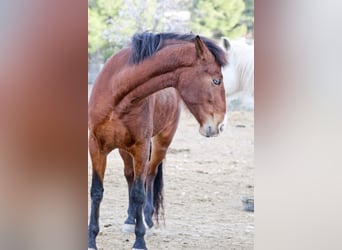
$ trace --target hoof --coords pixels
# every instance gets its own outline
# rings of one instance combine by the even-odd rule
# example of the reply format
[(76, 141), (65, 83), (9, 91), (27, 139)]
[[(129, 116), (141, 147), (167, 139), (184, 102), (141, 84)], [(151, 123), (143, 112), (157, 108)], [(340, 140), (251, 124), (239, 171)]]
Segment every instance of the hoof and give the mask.
[(122, 228), (122, 232), (127, 233), (135, 233), (135, 225), (133, 224), (124, 224)]
[(140, 249), (136, 248), (132, 248), (132, 250), (148, 250), (146, 248), (142, 249), (138, 248)]
[(94, 248), (88, 248), (88, 250), (97, 250)]

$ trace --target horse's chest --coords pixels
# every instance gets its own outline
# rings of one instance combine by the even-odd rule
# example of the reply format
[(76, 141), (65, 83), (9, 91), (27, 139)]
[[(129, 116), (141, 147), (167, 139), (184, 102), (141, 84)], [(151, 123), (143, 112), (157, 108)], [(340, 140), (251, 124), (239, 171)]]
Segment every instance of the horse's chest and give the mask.
[(112, 125), (114, 130), (115, 144), (119, 147), (129, 147), (137, 142), (145, 140), (150, 138), (152, 134), (153, 126), (152, 121), (152, 117), (153, 117), (151, 112), (144, 112), (144, 115), (132, 113), (128, 114), (123, 117), (119, 119), (112, 119)]

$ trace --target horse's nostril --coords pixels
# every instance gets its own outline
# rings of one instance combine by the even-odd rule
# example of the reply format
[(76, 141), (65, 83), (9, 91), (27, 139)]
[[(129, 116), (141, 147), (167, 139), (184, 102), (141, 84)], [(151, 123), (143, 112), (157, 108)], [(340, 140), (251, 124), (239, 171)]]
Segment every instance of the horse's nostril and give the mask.
[(222, 125), (219, 125), (219, 131), (222, 132), (223, 132), (224, 128), (224, 124), (220, 124)]
[(212, 133), (211, 132), (211, 126), (208, 126), (207, 133), (207, 137), (210, 137)]

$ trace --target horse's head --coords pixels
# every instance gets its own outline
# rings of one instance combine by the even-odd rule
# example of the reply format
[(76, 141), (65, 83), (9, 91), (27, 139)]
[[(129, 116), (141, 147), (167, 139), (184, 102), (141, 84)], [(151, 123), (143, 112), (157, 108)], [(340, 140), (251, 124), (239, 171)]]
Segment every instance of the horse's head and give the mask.
[(231, 95), (237, 91), (239, 87), (238, 84), (236, 60), (236, 56), (233, 50), (231, 42), (226, 38), (222, 38), (221, 41), (222, 42), (222, 46), (224, 49), (226, 53), (229, 58), (229, 64), (222, 68), (222, 72), (225, 80), (225, 90), (227, 95)]
[(223, 75), (225, 80), (225, 88), (227, 96), (230, 96), (239, 92), (243, 91), (249, 93), (254, 92), (254, 45), (249, 42), (245, 39), (239, 39), (230, 41), (226, 38), (221, 38), (221, 46), (226, 52), (229, 59), (229, 64), (222, 68)]
[[(225, 92), (221, 70), (221, 65), (217, 61), (217, 57), (214, 56), (199, 36), (196, 36), (195, 41), (196, 61), (193, 67), (189, 67), (180, 75), (178, 87), (181, 96), (184, 102), (190, 111), (196, 118), (200, 125), (199, 132), (204, 136), (208, 137), (217, 136), (223, 129), (226, 110), (226, 101)], [(224, 51), (218, 51), (218, 53), (222, 53), (224, 56)]]

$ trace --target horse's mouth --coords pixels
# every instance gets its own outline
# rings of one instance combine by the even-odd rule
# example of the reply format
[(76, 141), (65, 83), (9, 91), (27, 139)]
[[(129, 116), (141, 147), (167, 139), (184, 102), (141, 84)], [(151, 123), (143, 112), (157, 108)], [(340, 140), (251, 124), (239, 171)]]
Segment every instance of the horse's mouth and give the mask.
[(220, 131), (218, 127), (215, 128), (215, 127), (208, 125), (209, 126), (204, 126), (200, 127), (199, 131), (201, 135), (205, 136), (206, 137), (215, 137), (219, 135)]
[(206, 137), (215, 137), (222, 133), (225, 127), (227, 116), (225, 114), (224, 120), (218, 123), (216, 121), (215, 123), (213, 119), (209, 119), (201, 126), (199, 130), (200, 134)]

